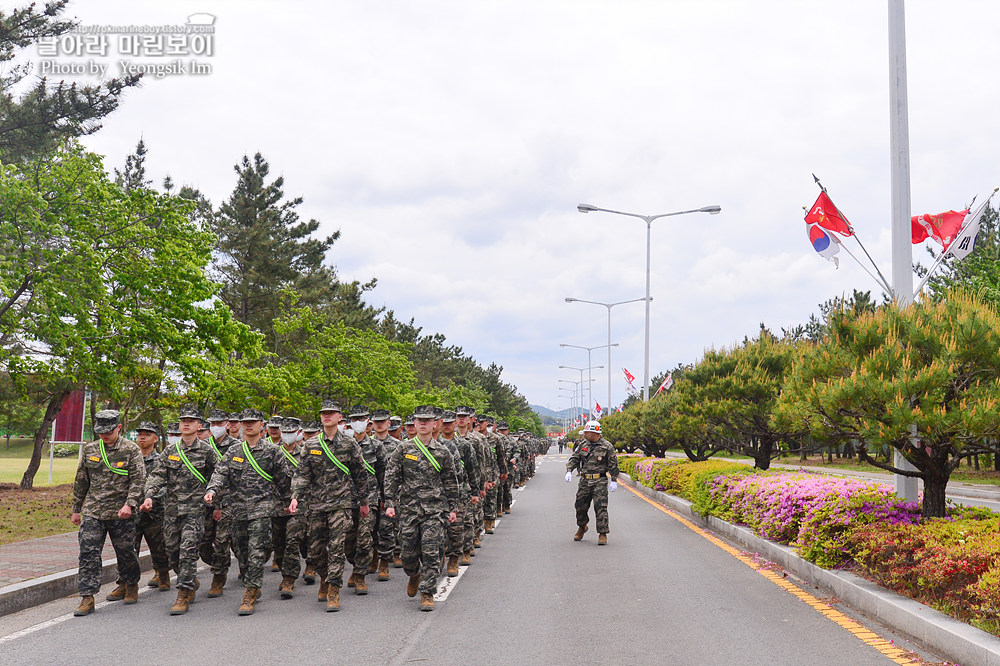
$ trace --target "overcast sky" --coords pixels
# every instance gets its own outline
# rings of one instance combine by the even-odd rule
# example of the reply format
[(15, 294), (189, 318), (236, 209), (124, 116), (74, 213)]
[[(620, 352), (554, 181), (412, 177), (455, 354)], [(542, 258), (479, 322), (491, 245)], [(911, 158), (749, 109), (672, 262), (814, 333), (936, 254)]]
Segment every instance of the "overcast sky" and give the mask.
[[(698, 359), (706, 347), (732, 345), (765, 323), (774, 330), (805, 322), (819, 302), (855, 289), (879, 289), (843, 252), (839, 270), (811, 250), (801, 216), (819, 193), (810, 174), (817, 173), (885, 273), (890, 274), (890, 200), (888, 11), (886, 0), (824, 2), (719, 0), (627, 2), (334, 0), (323, 2), (80, 0), (69, 7), (83, 25), (182, 25), (191, 13), (215, 16), (214, 55), (181, 57), (211, 66), (211, 74), (149, 77), (86, 144), (119, 168), (140, 137), (147, 143), (151, 175), (198, 187), (218, 206), (235, 184), (234, 164), (244, 155), (260, 151), (285, 179), (287, 195), (304, 197), (301, 216), (320, 220), (322, 232), (342, 231), (330, 257), (344, 280), (379, 278), (367, 301), (446, 337), (485, 365), (495, 361), (530, 402), (558, 409), (570, 405), (559, 379), (579, 379), (579, 373), (558, 366), (587, 366), (587, 352), (560, 346), (607, 344), (607, 309), (563, 301), (567, 296), (610, 303), (644, 296), (646, 226), (640, 219), (575, 211), (579, 202), (648, 215), (720, 204), (721, 215), (695, 214), (658, 220), (652, 226), (651, 374)], [(1000, 4), (992, 0), (908, 0), (906, 20), (913, 214), (959, 209), (999, 184)], [(625, 398), (624, 366), (642, 380), (644, 309), (638, 302), (613, 309), (612, 404)], [(135, 64), (169, 64), (171, 56), (123, 56), (115, 33), (103, 62), (117, 75), (122, 59)], [(594, 399), (607, 406), (607, 369), (595, 370)], [(41, 58), (32, 52), (34, 62), (89, 63), (93, 56)], [(606, 349), (596, 349), (591, 363), (606, 366)]]

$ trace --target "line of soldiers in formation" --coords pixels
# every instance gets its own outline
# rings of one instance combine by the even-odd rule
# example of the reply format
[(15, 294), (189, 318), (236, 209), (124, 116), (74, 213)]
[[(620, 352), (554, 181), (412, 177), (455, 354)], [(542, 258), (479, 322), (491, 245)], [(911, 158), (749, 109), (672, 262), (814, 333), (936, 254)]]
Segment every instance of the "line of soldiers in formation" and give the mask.
[(328, 611), (339, 611), (345, 560), (354, 566), (347, 584), (360, 596), (368, 593), (366, 576), (375, 572), (379, 581), (390, 580), (389, 565), (405, 571), (408, 596), (420, 595), (419, 610), (434, 610), (433, 596), (443, 567), (449, 577), (458, 575), (460, 565), (470, 565), (484, 534), (492, 534), (497, 516), (510, 512), (512, 489), (522, 486), (534, 473), (536, 456), (548, 449), (548, 442), (523, 431), (511, 434), (506, 423), (462, 405), (448, 411), (428, 405), (419, 406), (404, 422), (387, 411), (354, 406), (345, 424), (339, 403), (324, 399), (317, 422), (277, 416), (266, 419), (262, 411), (247, 408), (236, 415), (213, 409), (206, 421), (195, 407), (181, 408), (178, 421), (168, 428), (167, 444), (159, 451), (156, 424), (140, 423), (135, 443), (123, 438), (119, 412), (105, 409), (95, 415), (94, 431), (100, 439), (84, 445), (74, 484), (72, 519), (79, 527), (79, 616), (92, 614), (101, 582), (101, 551), (109, 535), (117, 557), (118, 585), (106, 598), (137, 604), (140, 569), (137, 555), (144, 537), (156, 572), (148, 585), (169, 590), (171, 568), (176, 574), (177, 598), (169, 614), (186, 614), (199, 586), (196, 571), (199, 557), (211, 566), (213, 577), (208, 597), (222, 596), (234, 552), (244, 589), (239, 615), (251, 615), (260, 597), (264, 567), (273, 551), (272, 569), (282, 572), (279, 596), (292, 599), (300, 572), (308, 585), (319, 580), (318, 599)]

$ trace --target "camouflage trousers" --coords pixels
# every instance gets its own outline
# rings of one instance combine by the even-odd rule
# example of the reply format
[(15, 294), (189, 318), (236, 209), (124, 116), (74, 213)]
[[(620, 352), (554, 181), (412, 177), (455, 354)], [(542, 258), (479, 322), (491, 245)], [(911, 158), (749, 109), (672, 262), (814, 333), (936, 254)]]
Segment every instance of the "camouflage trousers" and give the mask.
[(316, 569), (318, 575), (334, 587), (342, 588), (345, 557), (345, 546), (347, 534), (352, 528), (352, 509), (339, 509), (327, 512), (315, 512), (308, 515), (309, 551), (308, 557)]
[(481, 502), (484, 519), (495, 519), (498, 507), (498, 495), (500, 480), (494, 482), (493, 487), (486, 490), (486, 497)]
[(464, 501), (460, 501), (456, 512), (457, 520), (453, 523), (446, 523), (446, 530), (447, 538), (445, 550), (445, 555), (450, 556), (460, 556), (464, 550), (465, 540), (465, 519), (469, 512)]
[(474, 522), (473, 527), (473, 540), (477, 534), (478, 535), (482, 533), (484, 526), (484, 506), (485, 500), (481, 495), (479, 501), (474, 505), (473, 518)]
[(308, 546), (306, 539), (307, 527), (306, 516), (302, 514), (298, 514), (272, 518), (272, 548), (274, 552), (274, 561), (280, 568), (283, 577), (298, 578), (301, 568), (301, 559), (306, 558)]
[(236, 554), (236, 547), (232, 538), (232, 519), (231, 510), (223, 507), (221, 519), (217, 521), (212, 519), (212, 509), (208, 511), (205, 520), (205, 528), (200, 548), (201, 560), (210, 565), (213, 575), (227, 575), (232, 561), (232, 554)]
[(240, 566), (244, 573), (243, 583), (246, 588), (261, 588), (263, 580), (264, 566), (267, 559), (271, 543), (271, 520), (269, 516), (260, 518), (239, 518), (233, 520), (233, 539), (236, 545), (237, 556), (240, 561)]
[(435, 513), (420, 515), (415, 511), (404, 510), (399, 516), (401, 556), (404, 572), (411, 577), (419, 573), (421, 577), (419, 588), (420, 593), (435, 594), (437, 587), (437, 583), (441, 572), (442, 556), (446, 542), (445, 526), (447, 522), (445, 516)]
[(352, 563), (357, 573), (367, 574), (373, 558), (378, 518), (377, 504), (372, 504), (367, 516), (361, 519), (359, 511), (357, 517), (353, 559)]
[(398, 550), (398, 519), (386, 516), (384, 512), (380, 512), (377, 525), (377, 553), (380, 558), (390, 561), (394, 559), (394, 555)]
[(592, 501), (596, 520), (596, 529), (599, 534), (607, 534), (609, 530), (608, 497), (608, 477), (602, 477), (597, 479), (580, 479), (575, 501), (576, 519), (578, 526), (588, 525), (589, 519), (589, 508)]
[[(169, 563), (163, 531), (163, 516), (162, 512), (139, 512), (135, 519), (136, 527), (134, 544), (137, 557), (141, 549), (141, 545), (144, 537), (149, 548), (153, 570), (158, 572), (169, 569)], [(120, 574), (115, 583), (123, 584)]]
[(465, 499), (462, 511), (462, 515), (458, 518), (464, 522), (462, 552), (472, 552), (474, 549), (474, 539), (476, 535), (476, 524), (475, 519), (476, 509), (479, 503), (473, 504), (470, 499)]
[(139, 584), (140, 569), (135, 547), (135, 518), (102, 520), (83, 516), (78, 534), (79, 554), (78, 588), (80, 596), (94, 596), (100, 590), (102, 577), (102, 553), (106, 537), (110, 537), (116, 555), (119, 577), (124, 584), (131, 585)]
[(179, 515), (168, 513), (164, 517), (163, 530), (170, 566), (177, 573), (177, 589), (195, 590), (197, 564), (199, 553), (199, 548), (204, 530), (204, 516), (202, 512)]
[(512, 491), (513, 475), (508, 476), (507, 480), (500, 483), (498, 494), (498, 516), (505, 509), (509, 510), (512, 502)]

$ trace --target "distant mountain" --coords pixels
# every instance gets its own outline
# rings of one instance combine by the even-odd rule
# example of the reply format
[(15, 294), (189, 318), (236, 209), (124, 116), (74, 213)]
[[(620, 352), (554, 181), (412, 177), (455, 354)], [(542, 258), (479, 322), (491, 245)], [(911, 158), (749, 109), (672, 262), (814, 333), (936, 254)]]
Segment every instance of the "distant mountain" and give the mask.
[(530, 408), (542, 418), (546, 418), (558, 420), (561, 419), (571, 418), (573, 414), (573, 408), (568, 408), (558, 411), (552, 410), (543, 406), (530, 404)]

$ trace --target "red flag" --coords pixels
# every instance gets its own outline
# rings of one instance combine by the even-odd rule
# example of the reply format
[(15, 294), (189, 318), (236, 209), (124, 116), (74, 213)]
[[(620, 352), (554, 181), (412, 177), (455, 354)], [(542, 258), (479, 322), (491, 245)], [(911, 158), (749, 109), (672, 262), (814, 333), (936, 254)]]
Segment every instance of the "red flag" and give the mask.
[(623, 367), (624, 374), (629, 384), (632, 384), (635, 380), (635, 376), (627, 370), (628, 369)]
[(960, 231), (964, 220), (969, 211), (968, 209), (961, 211), (950, 210), (936, 215), (927, 214), (911, 217), (912, 240), (913, 244), (921, 243), (929, 237), (933, 239), (941, 245), (943, 249), (947, 249)]
[(840, 234), (844, 236), (852, 236), (853, 232), (847, 220), (843, 217), (825, 192), (821, 192), (811, 208), (805, 216), (805, 221), (810, 224), (817, 224), (823, 228)]
[(673, 383), (672, 377), (672, 373), (668, 373), (666, 377), (661, 384), (657, 392), (657, 396), (661, 392), (668, 389), (672, 387)]

